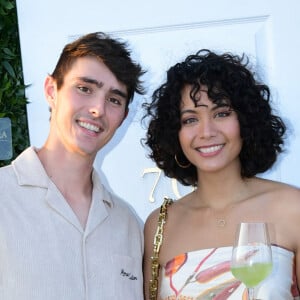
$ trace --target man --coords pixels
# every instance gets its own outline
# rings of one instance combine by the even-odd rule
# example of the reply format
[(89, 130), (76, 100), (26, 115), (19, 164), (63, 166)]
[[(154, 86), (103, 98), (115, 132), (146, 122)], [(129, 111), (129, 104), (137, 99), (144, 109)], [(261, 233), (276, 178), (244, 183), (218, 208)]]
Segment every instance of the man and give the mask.
[(132, 61), (126, 44), (103, 33), (91, 33), (65, 46), (52, 75), (46, 78), (44, 87), (45, 95), (50, 107), (51, 114), (49, 135), (43, 147), (39, 149), (32, 147), (28, 148), (9, 166), (0, 169), (0, 300), (57, 300), (142, 299), (142, 265), (143, 239), (140, 225), (134, 214), (126, 203), (110, 193), (103, 187), (93, 165), (97, 153), (112, 137), (127, 115), (129, 103), (133, 100), (134, 92), (143, 93), (140, 77), (143, 73), (141, 66)]

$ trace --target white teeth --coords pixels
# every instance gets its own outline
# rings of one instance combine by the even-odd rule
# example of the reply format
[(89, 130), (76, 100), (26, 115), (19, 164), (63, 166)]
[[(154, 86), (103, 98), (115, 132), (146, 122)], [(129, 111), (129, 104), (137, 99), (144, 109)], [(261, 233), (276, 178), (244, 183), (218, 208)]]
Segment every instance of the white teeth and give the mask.
[(82, 127), (95, 132), (99, 132), (100, 131), (99, 127), (96, 126), (89, 123), (84, 122), (80, 121), (77, 123)]
[(222, 145), (218, 145), (216, 146), (201, 148), (199, 148), (199, 151), (202, 153), (206, 153), (204, 154), (211, 153), (212, 153), (219, 150), (224, 146)]

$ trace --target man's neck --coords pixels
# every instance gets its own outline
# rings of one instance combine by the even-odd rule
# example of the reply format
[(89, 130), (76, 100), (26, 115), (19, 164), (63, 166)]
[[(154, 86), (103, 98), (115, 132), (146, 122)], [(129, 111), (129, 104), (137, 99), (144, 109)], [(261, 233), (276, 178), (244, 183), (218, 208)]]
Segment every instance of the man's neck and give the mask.
[(85, 227), (92, 199), (92, 177), (93, 165), (91, 161), (83, 157), (79, 157), (75, 154), (56, 152), (43, 147), (37, 153), (44, 167), (46, 172), (51, 180), (56, 186), (75, 213), (83, 227)]

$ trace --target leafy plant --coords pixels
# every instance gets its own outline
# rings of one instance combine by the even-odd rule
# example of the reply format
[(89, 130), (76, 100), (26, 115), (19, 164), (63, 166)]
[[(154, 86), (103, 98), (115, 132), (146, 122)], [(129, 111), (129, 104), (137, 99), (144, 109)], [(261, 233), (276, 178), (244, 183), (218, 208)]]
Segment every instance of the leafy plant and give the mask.
[(19, 37), (16, 1), (14, 0), (0, 0), (0, 118), (6, 117), (10, 118), (12, 126), (12, 138), (13, 156), (10, 160), (0, 161), (0, 166), (7, 165), (29, 145), (28, 123), (27, 120), (26, 105), (28, 102), (25, 95), (26, 86), (24, 85)]

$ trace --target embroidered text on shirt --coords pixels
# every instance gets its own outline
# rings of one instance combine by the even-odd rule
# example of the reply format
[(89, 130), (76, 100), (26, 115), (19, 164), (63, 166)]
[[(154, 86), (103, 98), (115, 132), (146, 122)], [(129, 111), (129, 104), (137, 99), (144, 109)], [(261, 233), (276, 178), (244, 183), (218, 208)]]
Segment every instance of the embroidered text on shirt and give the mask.
[(120, 275), (122, 275), (124, 277), (128, 277), (128, 279), (133, 280), (137, 280), (137, 277), (128, 272), (125, 272), (124, 269), (122, 269)]

